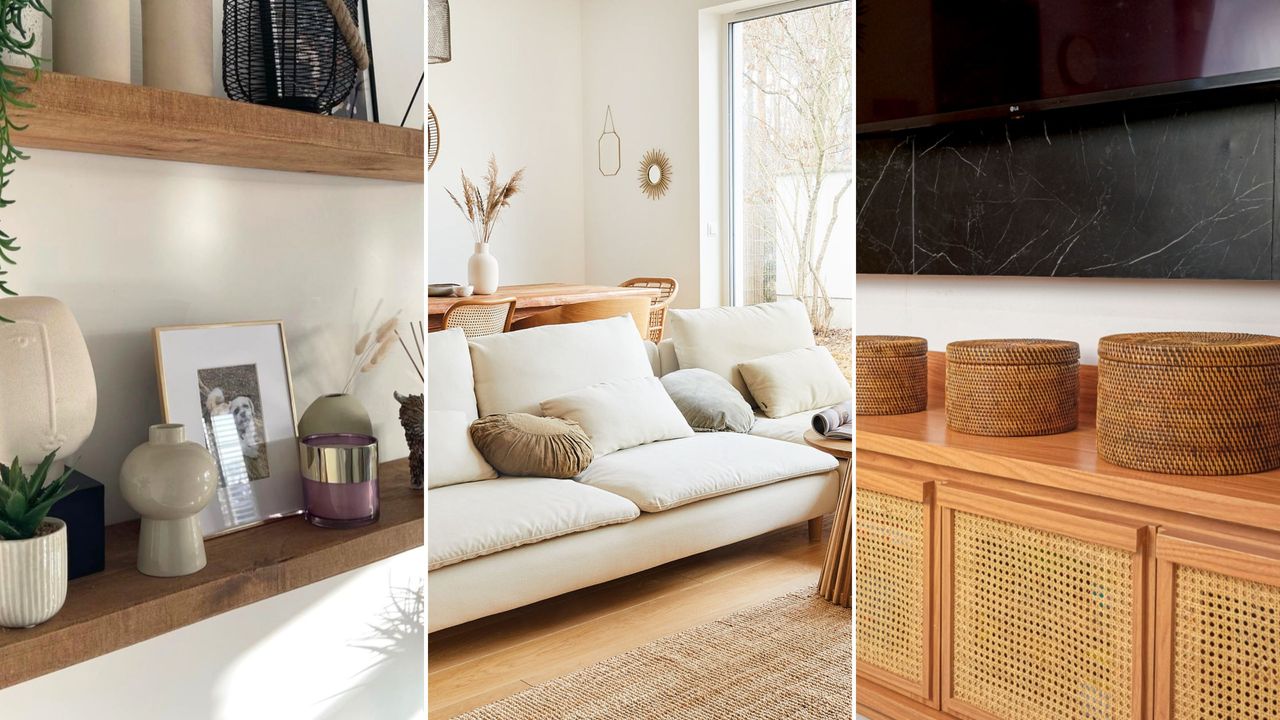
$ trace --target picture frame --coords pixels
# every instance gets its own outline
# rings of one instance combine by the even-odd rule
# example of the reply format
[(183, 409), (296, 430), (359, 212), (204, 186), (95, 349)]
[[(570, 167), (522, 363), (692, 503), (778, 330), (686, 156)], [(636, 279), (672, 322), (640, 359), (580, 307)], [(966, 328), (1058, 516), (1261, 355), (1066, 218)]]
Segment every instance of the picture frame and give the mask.
[(202, 533), (207, 538), (258, 525), (268, 521), (302, 513), (304, 503), (296, 435), (297, 415), (283, 321), (251, 321), (216, 324), (166, 326), (153, 328), (156, 369), (164, 422), (184, 425), (187, 439), (208, 449), (219, 466), (219, 482), (215, 497), (198, 517)]

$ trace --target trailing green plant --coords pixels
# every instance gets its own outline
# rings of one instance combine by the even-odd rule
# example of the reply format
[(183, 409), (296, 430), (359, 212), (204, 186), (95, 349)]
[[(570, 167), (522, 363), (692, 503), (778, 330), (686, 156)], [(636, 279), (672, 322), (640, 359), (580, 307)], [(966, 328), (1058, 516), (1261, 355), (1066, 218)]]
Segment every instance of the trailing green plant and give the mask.
[(22, 540), (34, 537), (54, 504), (74, 492), (75, 488), (67, 487), (66, 482), (73, 471), (69, 466), (56, 480), (47, 483), (57, 450), (47, 455), (31, 475), (27, 475), (16, 456), (11, 465), (0, 464), (0, 540)]
[[(8, 207), (14, 200), (4, 197), (4, 191), (9, 185), (15, 163), (28, 157), (13, 144), (12, 133), (22, 131), (26, 126), (17, 124), (11, 115), (12, 108), (28, 109), (35, 106), (20, 97), (27, 92), (27, 68), (16, 67), (0, 62), (0, 209)], [(30, 62), (32, 77), (38, 79), (43, 60), (34, 50), (36, 36), (32, 29), (24, 26), (24, 12), (31, 9), (51, 18), (51, 13), (42, 0), (0, 0), (0, 51), (24, 58)], [(5, 277), (9, 272), (2, 266), (17, 264), (14, 255), (19, 249), (17, 238), (0, 229), (0, 293), (11, 296), (19, 294), (8, 286)], [(0, 315), (0, 323), (12, 321)]]

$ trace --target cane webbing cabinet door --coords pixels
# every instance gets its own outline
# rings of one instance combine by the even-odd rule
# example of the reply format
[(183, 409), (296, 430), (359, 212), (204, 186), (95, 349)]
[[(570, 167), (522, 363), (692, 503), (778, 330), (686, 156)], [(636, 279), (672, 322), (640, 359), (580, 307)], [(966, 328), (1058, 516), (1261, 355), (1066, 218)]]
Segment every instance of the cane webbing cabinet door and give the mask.
[(1155, 551), (1157, 561), (1156, 652), (1154, 704), (1156, 720), (1272, 720), (1280, 717), (1280, 553), (1275, 546), (1262, 546), (1252, 542), (1165, 529), (1156, 536)]
[(1143, 557), (1144, 523), (1001, 493), (940, 484), (935, 488), (939, 515), (941, 578), (941, 709), (955, 717), (976, 720), (1141, 720), (1143, 711), (1146, 566)]
[(857, 673), (916, 700), (936, 706), (934, 649), (935, 613), (933, 594), (935, 583), (932, 483), (894, 474), (860, 468), (856, 486), (856, 591)]

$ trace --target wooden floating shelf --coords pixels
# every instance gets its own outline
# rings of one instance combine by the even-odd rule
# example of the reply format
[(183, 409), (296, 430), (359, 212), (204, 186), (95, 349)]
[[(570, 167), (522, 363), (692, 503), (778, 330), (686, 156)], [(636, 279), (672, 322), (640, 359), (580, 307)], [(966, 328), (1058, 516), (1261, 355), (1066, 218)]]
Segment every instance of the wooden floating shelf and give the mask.
[(943, 402), (946, 365), (944, 355), (932, 351), (929, 355), (929, 402), (927, 411), (895, 416), (858, 416), (855, 437), (857, 452), (878, 465), (914, 461), (1017, 481), (1235, 523), (1246, 522), (1259, 527), (1280, 528), (1280, 470), (1248, 475), (1222, 476), (1167, 475), (1127, 469), (1110, 464), (1098, 456), (1095, 419), (1097, 367), (1081, 365), (1079, 428), (1073, 432), (1035, 437), (982, 437), (948, 430)]
[(166, 90), (44, 71), (23, 98), (36, 104), (34, 109), (13, 109), (16, 120), (28, 129), (14, 133), (14, 143), (23, 148), (38, 148), (219, 165), (422, 183), (424, 178), (424, 134), (422, 130), (324, 116)]
[(410, 489), (407, 459), (381, 465), (381, 514), (378, 523), (350, 530), (323, 529), (311, 525), (298, 515), (209, 540), (206, 544), (208, 566), (196, 574), (177, 578), (151, 578), (136, 571), (138, 524), (137, 520), (107, 527), (105, 571), (70, 582), (66, 605), (52, 620), (28, 630), (0, 629), (0, 689), (97, 657), (217, 615), (384, 559), (423, 545), (423, 491)]

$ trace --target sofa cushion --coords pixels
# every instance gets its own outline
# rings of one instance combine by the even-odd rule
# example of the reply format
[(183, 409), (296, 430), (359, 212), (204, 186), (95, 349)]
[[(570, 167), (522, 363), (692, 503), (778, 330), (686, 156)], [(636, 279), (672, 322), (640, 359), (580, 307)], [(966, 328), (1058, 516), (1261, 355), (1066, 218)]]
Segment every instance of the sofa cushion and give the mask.
[(462, 411), (469, 422), (478, 418), (473, 382), (472, 363), (467, 339), (462, 329), (455, 328), (427, 334), (427, 409), (434, 411)]
[(590, 438), (581, 426), (570, 420), (519, 413), (486, 415), (471, 425), (470, 436), (476, 447), (490, 464), (504, 474), (515, 476), (529, 475), (554, 478), (572, 478), (585, 469), (593, 460), (593, 451)]
[(667, 332), (673, 341), (679, 367), (683, 369), (696, 367), (710, 370), (729, 380), (748, 402), (755, 403), (737, 367), (741, 363), (784, 351), (813, 346), (815, 342), (811, 324), (805, 306), (796, 299), (741, 307), (724, 307), (668, 311)]
[(805, 445), (803, 437), (806, 430), (811, 429), (814, 411), (805, 411), (796, 414), (775, 418), (770, 418), (761, 414), (757, 415), (749, 434), (756, 436)]
[(485, 460), (472, 441), (469, 431), (470, 421), (462, 411), (434, 411), (427, 411), (426, 424), (427, 439), (426, 456), (431, 460), (427, 465), (427, 487), (431, 489), (455, 484), (497, 478), (497, 473)]
[(661, 377), (677, 371), (681, 369), (676, 353), (674, 340), (669, 338), (665, 338), (656, 345), (657, 359), (655, 373)]
[(815, 345), (774, 354), (739, 364), (738, 369), (761, 410), (770, 418), (778, 418), (806, 411), (815, 411), (849, 400), (852, 396), (851, 385), (826, 347)]
[(503, 478), (430, 489), (427, 494), (429, 571), (484, 555), (572, 533), (630, 521), (639, 516), (639, 509), (626, 499), (602, 490), (570, 481), (545, 478)]
[(736, 433), (701, 433), (692, 437), (661, 442), (620, 451), (596, 460), (579, 478), (582, 483), (620, 495), (634, 503), (644, 512), (659, 512), (704, 499), (801, 476), (830, 471), (837, 467), (836, 460), (832, 456), (807, 446)]
[(646, 377), (608, 381), (542, 401), (541, 410), (547, 416), (567, 419), (580, 425), (589, 437), (596, 458), (624, 449), (660, 441), (692, 436), (693, 430), (658, 378)]
[(540, 414), (539, 404), (542, 400), (606, 381), (652, 376), (653, 372), (644, 345), (630, 317), (620, 316), (603, 320), (540, 327), (476, 338), (470, 344), (477, 404), (481, 415), (515, 412)]
[(750, 406), (727, 380), (710, 371), (699, 368), (690, 368), (663, 375), (661, 383), (690, 426), (696, 431), (709, 432), (729, 431), (734, 432), (748, 432), (754, 423), (755, 417)]

